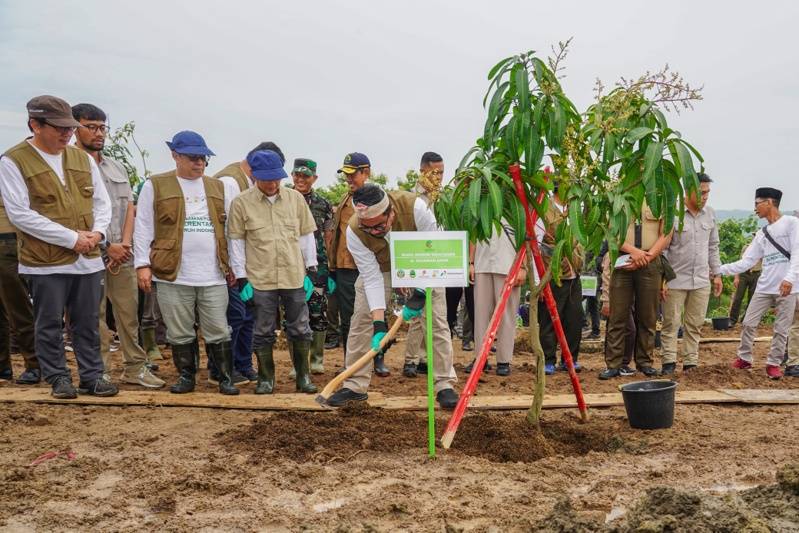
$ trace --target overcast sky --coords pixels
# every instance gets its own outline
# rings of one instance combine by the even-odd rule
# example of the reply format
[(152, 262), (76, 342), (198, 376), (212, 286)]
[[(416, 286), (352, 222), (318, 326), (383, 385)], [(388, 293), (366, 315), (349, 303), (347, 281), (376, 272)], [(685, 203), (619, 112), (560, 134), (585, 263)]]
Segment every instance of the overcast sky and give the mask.
[(450, 173), (481, 132), (484, 119), (482, 103), (488, 69), (501, 58), (532, 48), (546, 53), (559, 40), (575, 37), (566, 64), (565, 90), (581, 110), (591, 103), (596, 77), (610, 85), (621, 76), (632, 77), (669, 63), (695, 85), (704, 85), (704, 99), (694, 111), (668, 115), (671, 124), (704, 153), (707, 170), (715, 180), (710, 202), (718, 209), (751, 208), (754, 187), (767, 185), (783, 189), (787, 206), (799, 206), (799, 125), (799, 2), (604, 2), (406, 1), (245, 2), (241, 1), (29, 2), (0, 1), (0, 147), (7, 148), (27, 135), (25, 104), (35, 94), (56, 94), (71, 103), (92, 102), (108, 112), (112, 126), (135, 119), (138, 139), (151, 153), (151, 170), (169, 170), (172, 162), (164, 142), (180, 129), (198, 130), (218, 156), (211, 161), (211, 172), (239, 158), (261, 140), (275, 140), (289, 159), (308, 156), (319, 162), (320, 184), (331, 184), (346, 152), (361, 151), (370, 157), (374, 170), (396, 178), (417, 165), (422, 151), (433, 150), (443, 154)]

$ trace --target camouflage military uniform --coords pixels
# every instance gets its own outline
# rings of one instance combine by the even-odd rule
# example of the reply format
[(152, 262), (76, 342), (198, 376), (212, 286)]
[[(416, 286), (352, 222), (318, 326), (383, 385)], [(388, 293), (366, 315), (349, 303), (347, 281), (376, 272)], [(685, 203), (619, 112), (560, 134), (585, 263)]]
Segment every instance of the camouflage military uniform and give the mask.
[(318, 269), (320, 283), (314, 290), (308, 303), (311, 329), (315, 332), (325, 332), (328, 326), (327, 317), (327, 279), (329, 274), (327, 253), (325, 245), (324, 235), (325, 231), (332, 230), (333, 216), (332, 205), (312, 190), (304, 196), (318, 228), (314, 233), (316, 241)]

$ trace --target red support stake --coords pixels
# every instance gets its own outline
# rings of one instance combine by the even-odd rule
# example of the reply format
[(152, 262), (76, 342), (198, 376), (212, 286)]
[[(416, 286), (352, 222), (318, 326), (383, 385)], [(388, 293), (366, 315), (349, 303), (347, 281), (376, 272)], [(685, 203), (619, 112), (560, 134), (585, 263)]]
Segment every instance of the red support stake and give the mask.
[[(573, 361), (555, 303), (550, 286), (546, 285), (542, 292), (545, 304), (552, 318), (553, 326), (561, 349), (562, 357), (567, 367), (582, 421), (588, 422), (588, 413), (578, 377), (575, 370)], [(535, 232), (535, 223), (537, 216), (537, 212), (531, 209), (527, 200), (521, 176), (520, 165), (514, 164), (509, 167), (509, 172), (514, 183), (517, 195), (525, 210), (526, 220), (527, 238), (530, 243), (536, 268), (539, 275), (539, 279), (543, 279), (546, 270), (544, 266)], [(540, 203), (543, 199), (543, 190), (538, 199)], [(534, 301), (529, 303), (534, 306)]]
[(504, 283), (500, 298), (496, 305), (487, 330), (469, 376), (454, 411), (441, 440), (441, 444), (445, 449), (449, 449), (468, 405), (470, 399), (476, 389), (491, 347), (502, 319), (506, 305), (518, 273), (524, 262), (526, 252), (523, 246), (518, 252)]

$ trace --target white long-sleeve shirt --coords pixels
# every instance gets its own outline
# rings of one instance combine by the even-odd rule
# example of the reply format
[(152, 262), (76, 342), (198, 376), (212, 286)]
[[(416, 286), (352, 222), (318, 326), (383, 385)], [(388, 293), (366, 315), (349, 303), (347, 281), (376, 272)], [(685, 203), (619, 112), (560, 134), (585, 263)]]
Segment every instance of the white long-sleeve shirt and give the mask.
[[(178, 182), (183, 192), (186, 206), (186, 218), (183, 229), (184, 233), (183, 244), (181, 248), (181, 259), (176, 278), (172, 283), (193, 286), (207, 286), (222, 285), (226, 283), (223, 275), (217, 266), (216, 242), (214, 236), (202, 179), (187, 179), (178, 177)], [(154, 192), (152, 184), (149, 180), (143, 185), (139, 196), (134, 235), (134, 264), (136, 268), (150, 266), (150, 250), (154, 235)], [(239, 187), (223, 180), (225, 214), (228, 215), (231, 202), (239, 193)], [(228, 252), (232, 255), (232, 246), (228, 242)], [(154, 281), (165, 282), (154, 276)]]
[[(14, 160), (4, 156), (0, 161), (0, 191), (9, 219), (13, 225), (22, 231), (48, 243), (70, 249), (74, 247), (78, 239), (78, 232), (59, 224), (31, 209), (28, 188), (22, 175)], [(112, 216), (111, 203), (99, 169), (95, 161), (87, 154), (90, 164), (93, 192), (93, 230), (105, 235)], [(102, 257), (90, 258), (80, 255), (74, 263), (65, 265), (32, 267), (19, 264), (20, 274), (40, 275), (51, 274), (88, 274), (104, 270)], [(63, 154), (54, 155), (43, 152), (31, 143), (32, 147), (38, 152), (59, 178), (64, 185)]]
[(783, 215), (775, 222), (766, 226), (772, 238), (786, 250), (790, 252), (790, 261), (775, 247), (769, 241), (762, 230), (757, 231), (756, 235), (740, 260), (720, 267), (721, 275), (731, 275), (738, 274), (748, 271), (762, 259), (762, 271), (757, 284), (756, 292), (767, 294), (779, 294), (781, 282), (786, 281), (793, 284), (792, 294), (799, 293), (799, 219), (793, 216)]
[[(371, 311), (382, 309), (386, 310), (384, 278), (375, 254), (365, 246), (351, 229), (347, 226), (347, 246), (358, 268), (359, 274), (363, 281), (367, 300)], [(439, 229), (433, 212), (421, 198), (416, 198), (414, 205), (414, 218), (417, 231), (438, 231)], [(390, 232), (385, 238), (389, 238)]]

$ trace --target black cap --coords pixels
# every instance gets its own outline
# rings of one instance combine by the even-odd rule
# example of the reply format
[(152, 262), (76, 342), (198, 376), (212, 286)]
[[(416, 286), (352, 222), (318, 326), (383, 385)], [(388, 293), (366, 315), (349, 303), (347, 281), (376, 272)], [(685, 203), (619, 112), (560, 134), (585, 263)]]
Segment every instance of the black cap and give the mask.
[(767, 187), (764, 187), (756, 189), (755, 198), (767, 199), (770, 198), (775, 200), (780, 201), (782, 197), (783, 192), (775, 188)]

